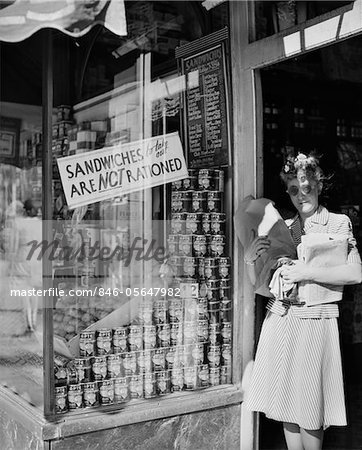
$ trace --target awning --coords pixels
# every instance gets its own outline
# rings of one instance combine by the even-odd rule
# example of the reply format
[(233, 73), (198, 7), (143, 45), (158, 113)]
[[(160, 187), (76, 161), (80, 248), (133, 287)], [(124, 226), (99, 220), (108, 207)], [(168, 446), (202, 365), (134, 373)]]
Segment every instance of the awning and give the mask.
[(114, 33), (121, 36), (127, 35), (126, 19), (125, 14), (124, 0), (0, 0), (0, 41), (13, 42), (18, 42), (27, 38), (42, 28), (54, 28), (74, 37), (78, 37), (83, 35), (89, 31), (91, 27), (97, 24), (101, 24)]

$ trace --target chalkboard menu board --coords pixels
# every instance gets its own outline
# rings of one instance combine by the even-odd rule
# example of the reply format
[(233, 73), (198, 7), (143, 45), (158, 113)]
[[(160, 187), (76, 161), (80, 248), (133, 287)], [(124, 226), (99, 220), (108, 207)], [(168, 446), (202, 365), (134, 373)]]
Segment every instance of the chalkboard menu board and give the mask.
[(226, 30), (221, 30), (224, 38), (220, 40), (220, 31), (177, 49), (176, 54), (180, 60), (180, 67), (186, 81), (186, 87), (184, 93), (184, 141), (187, 152), (187, 162), (189, 168), (203, 168), (225, 166), (230, 165), (230, 145), (228, 83), (227, 84), (225, 45), (227, 34)]

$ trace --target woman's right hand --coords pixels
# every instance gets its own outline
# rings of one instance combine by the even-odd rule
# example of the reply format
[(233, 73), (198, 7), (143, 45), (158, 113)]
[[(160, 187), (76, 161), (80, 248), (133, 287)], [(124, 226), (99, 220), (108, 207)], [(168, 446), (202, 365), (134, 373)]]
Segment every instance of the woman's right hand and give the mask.
[(269, 249), (271, 243), (267, 236), (258, 236), (253, 239), (253, 240), (249, 246), (246, 250), (244, 254), (244, 261), (248, 264), (254, 264), (257, 259), (264, 253)]

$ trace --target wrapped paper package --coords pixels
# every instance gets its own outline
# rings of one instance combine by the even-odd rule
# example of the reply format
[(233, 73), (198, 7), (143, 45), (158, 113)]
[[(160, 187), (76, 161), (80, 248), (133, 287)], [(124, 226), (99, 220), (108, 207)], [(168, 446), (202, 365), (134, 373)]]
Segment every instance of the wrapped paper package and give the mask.
[[(348, 253), (348, 242), (347, 238), (340, 235), (330, 235), (323, 233), (312, 233), (302, 236), (301, 244), (298, 247), (298, 259), (314, 267), (331, 267), (346, 264)], [(300, 282), (298, 286), (298, 292), (299, 300), (308, 306), (339, 301), (342, 299), (343, 291), (343, 286), (337, 286), (311, 282)]]
[(245, 250), (249, 246), (255, 236), (268, 236), (271, 243), (269, 250), (260, 256), (255, 263), (256, 281), (254, 288), (256, 293), (267, 297), (271, 297), (269, 286), (271, 279), (272, 271), (276, 266), (277, 260), (282, 257), (288, 257), (296, 260), (296, 249), (289, 230), (276, 208), (271, 200), (265, 198), (255, 199), (251, 196), (247, 196), (242, 202), (237, 210), (234, 218), (234, 222), (237, 235)]

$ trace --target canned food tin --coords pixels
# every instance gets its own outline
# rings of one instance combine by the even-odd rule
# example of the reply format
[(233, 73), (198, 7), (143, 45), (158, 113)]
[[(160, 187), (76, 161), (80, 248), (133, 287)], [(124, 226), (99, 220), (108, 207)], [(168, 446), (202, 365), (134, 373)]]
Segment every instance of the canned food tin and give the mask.
[(184, 370), (184, 375), (185, 389), (188, 390), (193, 390), (197, 388), (197, 367), (195, 366), (193, 367), (186, 367)]
[(171, 233), (174, 234), (184, 234), (185, 232), (186, 218), (186, 213), (173, 213), (171, 216)]
[(222, 170), (214, 170), (213, 173), (213, 179), (214, 189), (218, 191), (223, 192), (224, 190), (224, 171)]
[(222, 209), (222, 200), (221, 192), (217, 191), (208, 191), (207, 194), (207, 211), (211, 213), (221, 213)]
[(83, 383), (90, 382), (91, 380), (91, 359), (89, 358), (75, 358), (74, 361), (74, 365), (77, 373), (77, 377), (78, 383)]
[(200, 257), (204, 257), (207, 253), (207, 240), (206, 236), (202, 235), (195, 235), (194, 237), (193, 244), (193, 248), (195, 256)]
[[(59, 387), (64, 386), (66, 386), (68, 382), (67, 369), (66, 367), (62, 366), (55, 366), (54, 370), (55, 382), (55, 386)], [(76, 384), (76, 379), (75, 382)]]
[(68, 406), (70, 410), (78, 409), (83, 407), (83, 396), (82, 387), (79, 383), (74, 385), (70, 385), (68, 388)]
[(58, 413), (63, 413), (67, 411), (68, 410), (67, 399), (67, 387), (65, 386), (61, 386), (59, 387), (55, 387), (55, 412)]
[(121, 376), (122, 374), (122, 359), (121, 354), (112, 354), (107, 356), (107, 369), (108, 377), (111, 378), (116, 378)]
[(187, 213), (186, 215), (185, 230), (185, 234), (193, 234), (197, 235), (202, 233), (202, 214), (196, 212), (194, 213)]
[(220, 371), (220, 383), (223, 384), (231, 384), (232, 380), (232, 369), (230, 365), (228, 366), (221, 366)]
[(232, 318), (232, 301), (228, 299), (222, 299), (220, 302), (220, 321), (223, 322), (231, 322)]
[(207, 342), (208, 340), (208, 320), (202, 319), (200, 320), (198, 320), (197, 327), (197, 338), (198, 342), (203, 343)]
[(226, 300), (230, 300), (231, 298), (231, 288), (230, 286), (220, 285), (219, 292), (220, 299)]
[(140, 323), (146, 326), (152, 325), (153, 311), (153, 301), (143, 300), (139, 308), (139, 313)]
[(210, 386), (216, 386), (220, 384), (220, 367), (210, 367), (209, 370), (209, 382)]
[(165, 353), (165, 349), (163, 348), (158, 348), (160, 349), (155, 349), (153, 354), (152, 361), (154, 366), (154, 370), (156, 371), (160, 371), (165, 370), (166, 366)]
[(179, 251), (180, 255), (185, 256), (193, 256), (193, 243), (194, 235), (180, 235), (179, 240)]
[(67, 367), (66, 369), (67, 373), (67, 384), (71, 385), (72, 384), (78, 384), (78, 374), (73, 362), (71, 362)]
[(161, 325), (157, 325), (157, 343), (158, 347), (169, 347), (170, 345), (170, 325), (168, 324), (159, 324)]
[(148, 373), (153, 371), (152, 352), (152, 350), (145, 350), (137, 353), (137, 361), (138, 371), (141, 373)]
[(183, 209), (182, 194), (181, 192), (172, 192), (171, 199), (171, 211), (175, 213), (180, 212), (182, 212)]
[(209, 341), (212, 346), (219, 345), (221, 338), (220, 331), (220, 327), (219, 323), (215, 322), (216, 323), (209, 323)]
[(194, 322), (198, 320), (198, 298), (185, 298), (184, 301), (184, 317), (185, 323), (192, 322)]
[(198, 179), (197, 170), (193, 169), (189, 169), (188, 172), (188, 177), (182, 180), (183, 189), (186, 190), (193, 190), (197, 189), (198, 185)]
[(184, 328), (183, 332), (184, 342), (186, 344), (196, 343), (197, 341), (197, 325), (198, 324), (193, 321), (191, 322), (184, 322)]
[(193, 257), (185, 257), (183, 261), (183, 272), (185, 276), (190, 277), (196, 277), (198, 274), (198, 267), (197, 258)]
[(114, 402), (117, 403), (121, 403), (127, 401), (129, 398), (129, 392), (128, 381), (127, 377), (121, 377), (123, 378), (118, 378), (114, 380)]
[(183, 189), (183, 185), (182, 180), (179, 180), (172, 182), (171, 187), (172, 185), (172, 190), (174, 191), (178, 191)]
[(97, 382), (91, 382), (84, 385), (83, 392), (84, 406), (87, 407), (94, 407), (99, 405), (99, 391)]
[(204, 259), (205, 271), (205, 278), (208, 279), (216, 279), (218, 275), (218, 259), (213, 257), (211, 258), (208, 257)]
[(169, 300), (168, 311), (169, 309), (169, 320), (171, 324), (176, 323), (182, 323), (183, 319), (183, 303), (182, 299), (177, 298), (173, 298)]
[(161, 371), (156, 373), (156, 380), (157, 392), (159, 396), (165, 395), (170, 392), (170, 383), (171, 385), (170, 378), (170, 372), (168, 371)]
[(105, 356), (97, 356), (93, 358), (92, 366), (93, 378), (93, 379), (97, 381), (100, 381), (106, 378), (107, 372), (107, 360)]
[(95, 355), (96, 345), (96, 335), (95, 331), (84, 331), (80, 333), (79, 340), (79, 348), (80, 356), (83, 357), (93, 356)]
[(182, 344), (183, 337), (182, 328), (182, 322), (177, 322), (179, 323), (171, 323), (170, 326), (170, 345), (173, 346), (177, 346)]
[(152, 349), (156, 347), (156, 326), (154, 325), (144, 325), (143, 330), (143, 343), (144, 349)]
[(222, 322), (221, 325), (221, 334), (222, 342), (225, 344), (231, 344), (232, 336), (232, 323), (230, 322)]
[(209, 369), (207, 364), (202, 364), (197, 367), (197, 387), (200, 388), (205, 388), (209, 386)]
[(209, 367), (219, 367), (220, 365), (220, 360), (221, 354), (220, 345), (209, 345), (207, 352), (207, 358), (209, 365)]
[(199, 365), (204, 363), (205, 355), (205, 347), (204, 343), (199, 342), (199, 343), (192, 345), (191, 349), (192, 365)]
[(113, 349), (114, 353), (122, 353), (127, 351), (128, 349), (128, 328), (126, 327), (118, 327), (114, 329), (113, 334), (112, 342), (113, 344)]
[(203, 213), (207, 211), (207, 196), (206, 192), (198, 191), (193, 191), (192, 194), (192, 202), (191, 209), (193, 213)]
[(170, 234), (168, 237), (167, 241), (168, 243), (168, 251), (170, 255), (177, 255), (179, 250), (179, 236), (176, 234)]
[(183, 369), (177, 368), (176, 368), (171, 371), (171, 391), (174, 392), (179, 392), (183, 390), (184, 382)]
[(99, 391), (100, 397), (100, 402), (102, 405), (106, 405), (113, 404), (114, 400), (114, 384), (113, 380), (105, 380), (101, 383)]
[(218, 270), (220, 278), (227, 279), (230, 277), (230, 270), (231, 266), (230, 259), (229, 257), (221, 257), (218, 262), (219, 264), (219, 268)]
[(97, 331), (96, 338), (96, 352), (98, 356), (110, 354), (112, 349), (111, 343), (112, 341), (112, 330), (110, 329), (100, 329)]
[(211, 213), (211, 227), (210, 225), (211, 230), (211, 234), (218, 235), (220, 234), (223, 235), (225, 234), (226, 216), (224, 213)]
[(211, 257), (219, 257), (223, 255), (224, 254), (225, 244), (225, 236), (223, 235), (213, 235), (211, 238), (209, 246), (209, 252)]
[(175, 277), (182, 277), (183, 275), (183, 258), (182, 256), (174, 255), (169, 258), (169, 264), (172, 269), (173, 273)]
[(208, 318), (208, 303), (207, 298), (203, 297), (199, 297), (197, 300), (197, 306), (198, 316), (198, 320), (207, 320)]
[(207, 295), (207, 299), (212, 302), (220, 300), (219, 299), (219, 280), (217, 279), (208, 279), (207, 281), (206, 279)]
[(129, 327), (128, 340), (128, 345), (131, 352), (134, 351), (138, 351), (142, 349), (142, 344), (143, 340), (142, 333), (142, 326), (140, 325), (130, 325)]
[(129, 387), (130, 399), (141, 398), (143, 397), (143, 376), (141, 375), (134, 375), (130, 377)]
[(231, 366), (232, 351), (231, 350), (231, 344), (223, 344), (221, 348), (221, 365), (224, 366)]
[(144, 376), (144, 396), (146, 399), (155, 397), (157, 394), (156, 378), (156, 374), (154, 373), (146, 373)]
[(124, 371), (126, 376), (130, 376), (136, 373), (137, 371), (137, 360), (136, 353), (134, 352), (128, 352), (130, 353), (126, 353), (122, 354)]
[(209, 169), (200, 169), (198, 175), (198, 183), (199, 189), (209, 190), (213, 188), (213, 171)]
[(217, 302), (209, 302), (208, 307), (208, 314), (209, 324), (219, 324), (220, 320), (220, 304), (217, 300)]
[(178, 365), (178, 356), (179, 356), (177, 347), (176, 346), (172, 346), (166, 349), (165, 348), (165, 353), (166, 367), (168, 370), (172, 369), (176, 366)]
[(209, 213), (206, 213), (202, 214), (202, 233), (206, 235), (209, 234), (211, 234), (211, 214)]
[(167, 300), (158, 300), (154, 302), (154, 322), (157, 326), (158, 325), (164, 324), (168, 322), (168, 304)]

